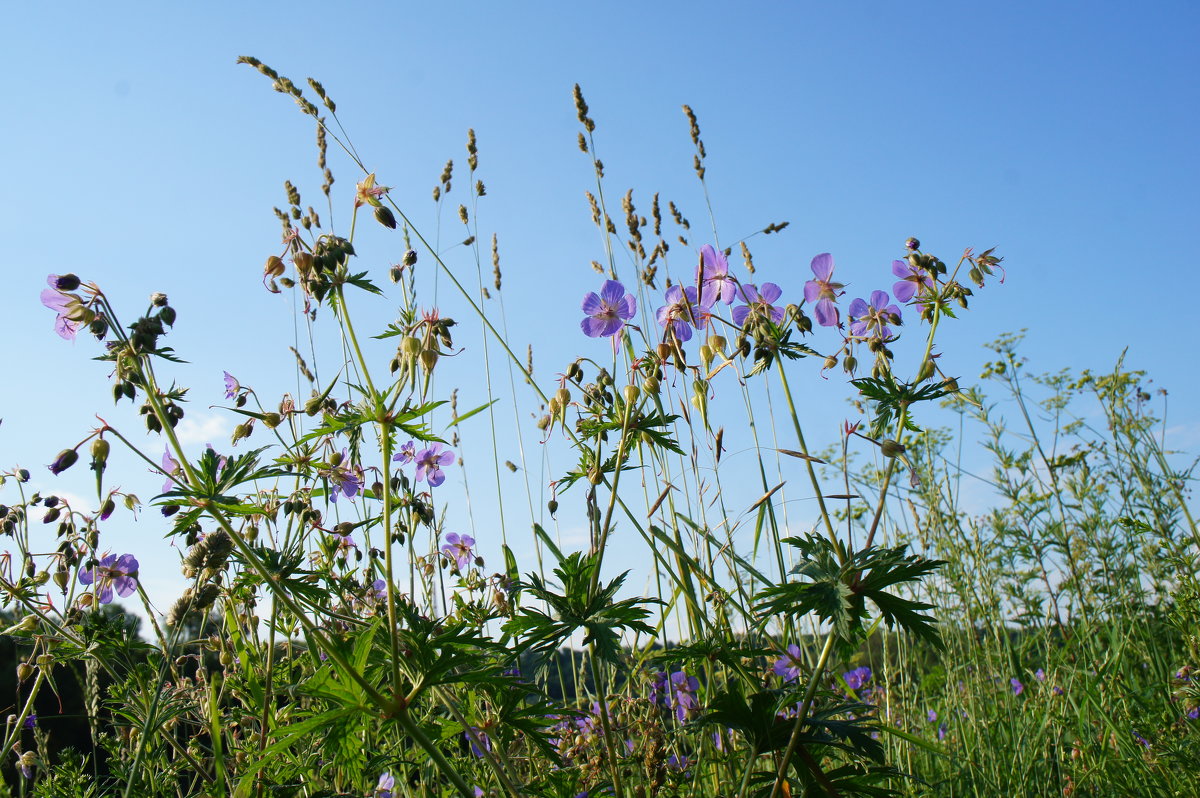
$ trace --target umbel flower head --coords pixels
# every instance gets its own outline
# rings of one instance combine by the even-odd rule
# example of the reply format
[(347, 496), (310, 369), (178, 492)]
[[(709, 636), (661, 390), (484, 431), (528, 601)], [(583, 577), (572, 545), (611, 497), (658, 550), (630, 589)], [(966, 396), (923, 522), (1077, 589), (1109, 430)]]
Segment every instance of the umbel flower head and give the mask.
[(98, 602), (104, 604), (112, 602), (114, 587), (118, 596), (125, 597), (130, 595), (136, 590), (137, 582), (136, 577), (140, 565), (132, 554), (117, 555), (108, 554), (92, 567), (80, 571), (78, 577), (80, 583), (84, 585), (94, 585)]
[(581, 321), (581, 329), (588, 337), (606, 337), (616, 335), (636, 313), (636, 303), (632, 294), (626, 293), (622, 284), (614, 279), (605, 282), (599, 294), (593, 292), (586, 295), (582, 302), (581, 308), (587, 316)]

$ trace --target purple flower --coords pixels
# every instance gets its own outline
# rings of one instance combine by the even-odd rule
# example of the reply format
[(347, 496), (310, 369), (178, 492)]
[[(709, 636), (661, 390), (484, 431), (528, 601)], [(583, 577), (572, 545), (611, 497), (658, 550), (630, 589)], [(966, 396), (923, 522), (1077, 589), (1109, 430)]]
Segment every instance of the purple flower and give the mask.
[(649, 699), (651, 703), (656, 705), (666, 702), (668, 679), (667, 673), (663, 671), (654, 672), (652, 680)]
[(687, 675), (685, 671), (681, 670), (670, 674), (671, 704), (674, 708), (676, 718), (681, 723), (685, 721), (689, 714), (698, 710), (698, 704), (695, 694), (699, 687), (699, 682), (696, 677)]
[(938, 715), (936, 711), (932, 709), (927, 711), (927, 721), (931, 723), (937, 720)]
[(478, 758), (483, 758), (486, 751), (491, 751), (491, 744), (488, 735), (483, 731), (477, 727), (471, 726), (469, 731), (464, 732), (464, 737), (469, 743), (472, 754)]
[(1014, 695), (1020, 695), (1024, 689), (1024, 685), (1015, 677), (1010, 679), (1010, 683), (1012, 691)]
[(347, 498), (352, 499), (362, 487), (362, 479), (350, 466), (347, 459), (347, 450), (343, 448), (340, 458), (336, 458), (336, 464), (324, 469), (319, 469), (317, 473), (331, 482), (334, 488), (330, 492), (330, 499), (336, 503), (339, 492)]
[(1132, 729), (1132, 735), (1137, 742), (1147, 749), (1151, 747), (1151, 743), (1144, 737), (1135, 729)]
[(613, 336), (623, 328), (626, 322), (636, 314), (636, 301), (632, 294), (626, 293), (622, 284), (614, 279), (605, 282), (599, 294), (593, 292), (586, 295), (582, 302), (581, 308), (587, 317), (581, 321), (581, 329), (588, 337), (602, 337)]
[(1187, 718), (1193, 720), (1200, 719), (1200, 706), (1194, 707), (1187, 712)]
[(687, 342), (692, 336), (691, 328), (702, 329), (706, 327), (714, 297), (707, 294), (698, 299), (695, 285), (682, 288), (678, 285), (671, 285), (664, 294), (667, 304), (657, 309), (656, 316), (658, 323), (668, 331), (673, 331), (676, 338), (681, 342)]
[(442, 484), (444, 480), (444, 475), (440, 466), (451, 464), (454, 460), (454, 454), (450, 451), (442, 451), (442, 444), (435, 443), (415, 455), (415, 461), (417, 465), (415, 477), (417, 482), (426, 481), (432, 487), (436, 487)]
[(347, 551), (351, 548), (357, 548), (357, 544), (354, 540), (352, 536), (348, 534), (344, 535), (334, 532), (332, 536), (334, 540), (336, 549), (339, 551)]
[(37, 719), (37, 715), (34, 713), (30, 713), (26, 718), (24, 722), (24, 728), (31, 729), (36, 728)]
[(684, 771), (691, 766), (691, 760), (685, 755), (681, 756), (681, 755), (672, 754), (667, 760), (666, 765), (669, 769), (680, 771)]
[(823, 253), (814, 257), (811, 263), (811, 269), (816, 279), (807, 281), (804, 287), (805, 302), (815, 303), (814, 316), (820, 326), (835, 327), (840, 323), (839, 312), (835, 305), (837, 297), (843, 294), (844, 284), (831, 281), (835, 263), (830, 253)]
[(456, 533), (450, 533), (445, 536), (446, 544), (442, 548), (442, 553), (448, 558), (455, 562), (456, 570), (462, 571), (469, 566), (474, 557), (472, 549), (475, 543), (473, 537), (466, 535), (461, 536)]
[(372, 583), (370, 593), (373, 598), (381, 600), (386, 598), (387, 594), (387, 586), (385, 580), (381, 579), (377, 579)]
[(102, 605), (112, 602), (114, 586), (119, 596), (124, 597), (131, 595), (136, 589), (137, 583), (136, 576), (140, 565), (132, 554), (117, 555), (109, 554), (91, 568), (81, 569), (78, 576), (79, 582), (84, 585), (96, 584), (97, 599)]
[(943, 722), (939, 724), (937, 731), (937, 737), (939, 741), (944, 740), (947, 734), (948, 728), (946, 723)]
[(373, 798), (393, 798), (393, 790), (395, 786), (395, 778), (388, 772), (384, 772), (380, 777), (373, 794)]
[(241, 387), (239, 383), (228, 371), (223, 372), (225, 389), (225, 398), (233, 400), (241, 389)]
[(775, 283), (763, 283), (761, 291), (754, 284), (744, 284), (739, 287), (738, 296), (748, 304), (736, 306), (732, 311), (732, 319), (736, 325), (743, 326), (751, 314), (764, 318), (769, 318), (774, 324), (781, 324), (784, 319), (784, 310), (773, 305), (782, 295), (782, 290)]
[(1052, 689), (1052, 693), (1056, 696), (1061, 696), (1066, 692), (1060, 686), (1056, 685)]
[(728, 305), (733, 302), (735, 295), (735, 280), (729, 273), (728, 261), (724, 253), (709, 245), (705, 245), (701, 248), (700, 271), (698, 282), (701, 286), (701, 295), (708, 298), (707, 304), (711, 306), (717, 299)]
[(857, 691), (872, 679), (872, 670), (867, 666), (861, 666), (843, 674), (843, 678), (849, 689)]
[(773, 667), (774, 673), (783, 678), (785, 682), (795, 681), (799, 676), (804, 665), (801, 656), (801, 650), (797, 644), (790, 644), (787, 648), (785, 656), (776, 661)]
[(907, 302), (920, 293), (933, 290), (934, 286), (932, 279), (925, 271), (903, 260), (894, 260), (892, 264), (892, 273), (901, 279), (893, 285), (893, 293), (898, 302)]
[(161, 460), (161, 470), (169, 476), (164, 483), (162, 492), (166, 493), (174, 490), (177, 484), (177, 478), (182, 472), (180, 465), (171, 455), (170, 450), (166, 449)]
[(1046, 681), (1046, 674), (1042, 668), (1038, 668), (1034, 674), (1036, 680), (1040, 682)]
[(47, 468), (54, 474), (57, 475), (71, 467), (78, 459), (78, 452), (74, 449), (65, 449), (57, 455), (55, 459)]
[(399, 462), (404, 465), (412, 462), (415, 457), (415, 442), (410, 440), (400, 447), (396, 455), (392, 458), (394, 462)]
[[(42, 290), (40, 297), (44, 306), (56, 312), (55, 329), (56, 333), (65, 340), (74, 340), (78, 331), (83, 325), (82, 319), (88, 314), (79, 297), (72, 294), (64, 293), (64, 289), (58, 288), (65, 278), (73, 277), (73, 275), (58, 275), (50, 274), (46, 280), (50, 288)], [(75, 278), (75, 287), (78, 287), (78, 278)]]
[(901, 315), (900, 310), (896, 305), (890, 304), (888, 295), (885, 291), (876, 290), (871, 293), (869, 302), (860, 298), (853, 300), (848, 309), (851, 318), (850, 331), (853, 336), (887, 338), (892, 336), (888, 323), (900, 324)]

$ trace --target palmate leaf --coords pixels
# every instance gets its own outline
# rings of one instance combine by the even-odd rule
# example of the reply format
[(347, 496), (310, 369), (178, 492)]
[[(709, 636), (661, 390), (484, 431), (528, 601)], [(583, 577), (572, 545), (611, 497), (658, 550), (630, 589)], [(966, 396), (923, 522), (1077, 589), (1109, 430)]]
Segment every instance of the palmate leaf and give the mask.
[(754, 750), (761, 754), (783, 749), (787, 745), (794, 725), (793, 721), (779, 716), (777, 711), (781, 693), (777, 691), (758, 691), (749, 696), (749, 701), (735, 688), (711, 696), (708, 702), (708, 713), (697, 720), (698, 725), (717, 725), (732, 729), (740, 734)]
[(872, 435), (878, 438), (894, 432), (897, 418), (905, 429), (915, 432), (922, 431), (913, 421), (909, 410), (913, 404), (939, 399), (954, 392), (946, 383), (929, 381), (917, 384), (897, 381), (889, 372), (879, 377), (860, 378), (850, 381), (864, 397), (876, 403), (876, 417), (872, 424)]

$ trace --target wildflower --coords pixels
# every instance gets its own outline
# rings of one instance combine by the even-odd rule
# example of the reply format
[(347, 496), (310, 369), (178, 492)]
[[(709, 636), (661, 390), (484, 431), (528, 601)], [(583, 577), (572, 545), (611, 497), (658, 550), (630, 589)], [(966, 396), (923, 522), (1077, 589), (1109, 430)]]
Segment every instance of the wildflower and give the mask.
[(871, 293), (869, 302), (860, 298), (853, 300), (848, 309), (851, 318), (850, 331), (852, 335), (860, 337), (874, 336), (881, 338), (891, 338), (891, 331), (887, 324), (901, 324), (900, 310), (896, 305), (890, 304), (888, 295), (885, 291), (876, 290)]
[(684, 771), (691, 766), (691, 760), (685, 755), (681, 756), (679, 755), (673, 754), (667, 759), (666, 766), (670, 769), (680, 771)]
[(872, 677), (872, 670), (867, 666), (862, 666), (843, 674), (843, 678), (849, 689), (856, 691), (860, 689), (870, 681)]
[(393, 798), (393, 790), (395, 786), (395, 778), (388, 772), (384, 772), (380, 777), (373, 794), (373, 798)]
[(898, 302), (907, 302), (924, 289), (931, 292), (934, 287), (931, 277), (923, 270), (903, 260), (894, 260), (892, 264), (892, 273), (901, 279), (893, 285), (893, 293)]
[(665, 703), (667, 699), (667, 693), (668, 677), (665, 671), (654, 672), (652, 680), (649, 699), (652, 704), (657, 705), (661, 703)]
[(239, 382), (229, 372), (224, 371), (225, 399), (235, 399), (241, 388)]
[(1015, 677), (1010, 679), (1010, 683), (1012, 691), (1014, 695), (1020, 695), (1024, 689), (1024, 685)]
[(673, 284), (665, 293), (666, 304), (657, 310), (656, 317), (659, 324), (667, 331), (671, 331), (680, 342), (686, 342), (692, 338), (691, 328), (702, 329), (706, 327), (710, 313), (713, 297), (708, 295), (697, 298), (697, 290), (695, 286), (682, 287)]
[(334, 539), (335, 546), (338, 551), (343, 552), (347, 551), (351, 548), (357, 548), (357, 544), (350, 534), (341, 534), (333, 531), (332, 536)]
[(936, 711), (932, 709), (927, 710), (927, 722), (933, 723), (932, 722), (936, 721), (938, 716)]
[(783, 309), (774, 307), (773, 303), (779, 299), (783, 292), (775, 283), (764, 283), (760, 292), (754, 284), (745, 284), (739, 287), (739, 297), (748, 304), (732, 309), (732, 318), (735, 324), (741, 326), (745, 324), (748, 317), (754, 315), (763, 318), (769, 318), (774, 324), (782, 324), (785, 315)]
[(717, 299), (727, 305), (733, 302), (735, 295), (735, 280), (729, 273), (728, 261), (724, 253), (709, 245), (705, 245), (701, 248), (700, 271), (697, 282), (701, 285), (701, 297), (707, 296), (709, 305), (713, 304)]
[(24, 722), (24, 728), (31, 729), (36, 728), (37, 719), (37, 715), (34, 713), (30, 713), (26, 718)]
[(491, 746), (489, 737), (484, 731), (475, 726), (471, 726), (469, 731), (463, 733), (470, 746), (471, 752), (476, 758), (483, 758), (486, 751), (491, 751)]
[(1132, 729), (1132, 735), (1136, 741), (1144, 747), (1148, 749), (1151, 747), (1151, 743), (1144, 737), (1135, 729)]
[(169, 476), (164, 483), (162, 491), (164, 493), (170, 492), (175, 488), (178, 481), (177, 477), (183, 473), (180, 464), (172, 457), (169, 449), (166, 449), (161, 460), (161, 470)]
[(820, 326), (835, 327), (840, 325), (839, 312), (835, 305), (837, 297), (843, 294), (844, 284), (831, 281), (835, 263), (830, 253), (823, 253), (814, 257), (811, 263), (811, 269), (816, 279), (805, 282), (804, 290), (805, 301), (815, 303), (814, 316)]
[(372, 583), (370, 593), (373, 598), (381, 600), (386, 599), (387, 593), (387, 588), (385, 580), (381, 579), (377, 579)]
[(417, 466), (415, 478), (417, 482), (426, 481), (432, 487), (436, 487), (442, 484), (444, 480), (444, 475), (440, 466), (451, 464), (454, 459), (453, 451), (442, 451), (442, 444), (434, 443), (414, 456)]
[(774, 673), (783, 678), (785, 682), (795, 681), (799, 677), (803, 664), (801, 657), (801, 651), (798, 645), (790, 644), (787, 648), (785, 656), (776, 661), (773, 667)]
[(920, 244), (918, 239), (914, 237), (909, 237), (905, 242), (905, 246), (907, 250), (914, 251), (919, 250)]
[(347, 450), (343, 449), (339, 457), (331, 458), (333, 463), (330, 467), (318, 470), (317, 474), (327, 479), (333, 484), (333, 488), (330, 492), (330, 499), (336, 503), (339, 492), (347, 498), (352, 499), (362, 487), (362, 479), (349, 465), (347, 459)]
[(948, 728), (946, 723), (944, 722), (939, 724), (937, 731), (937, 737), (939, 741), (944, 740), (947, 735)]
[(1066, 692), (1060, 686), (1056, 685), (1052, 689), (1052, 693), (1056, 696), (1061, 696)]
[(456, 570), (462, 571), (469, 566), (474, 556), (472, 549), (475, 543), (474, 538), (468, 535), (461, 536), (456, 533), (448, 533), (445, 539), (447, 544), (442, 547), (442, 553), (448, 558), (455, 562)]
[(671, 674), (670, 678), (671, 700), (677, 720), (681, 723), (685, 721), (688, 715), (698, 709), (698, 704), (695, 694), (699, 687), (699, 682), (696, 677), (687, 675), (685, 671), (681, 670)]
[(1046, 674), (1042, 668), (1038, 668), (1034, 674), (1036, 680), (1040, 682), (1046, 681)]
[(117, 555), (109, 554), (92, 567), (80, 570), (78, 578), (82, 585), (96, 585), (97, 599), (102, 605), (112, 602), (114, 586), (119, 596), (124, 597), (131, 595), (136, 589), (137, 583), (136, 577), (139, 567), (138, 561), (131, 554)]
[(1198, 707), (1194, 707), (1187, 712), (1187, 718), (1191, 720), (1195, 720), (1200, 719), (1200, 706), (1196, 706)]
[[(73, 278), (74, 275), (58, 275), (50, 274), (46, 280), (50, 288), (43, 290), (40, 296), (43, 305), (56, 312), (55, 329), (56, 333), (65, 340), (74, 340), (79, 329), (91, 321), (92, 314), (83, 305), (81, 300), (78, 296), (65, 292), (72, 289), (65, 289), (58, 286), (72, 284), (67, 278)], [(78, 278), (74, 278), (74, 287), (78, 289)]]
[(412, 462), (415, 456), (415, 442), (410, 440), (400, 447), (397, 454), (393, 456), (393, 461), (405, 464)]
[(622, 284), (614, 279), (605, 282), (599, 294), (593, 292), (586, 294), (580, 307), (587, 316), (581, 322), (581, 329), (588, 337), (611, 337), (620, 331), (628, 320), (633, 318), (636, 312), (636, 302), (632, 294), (626, 293)]

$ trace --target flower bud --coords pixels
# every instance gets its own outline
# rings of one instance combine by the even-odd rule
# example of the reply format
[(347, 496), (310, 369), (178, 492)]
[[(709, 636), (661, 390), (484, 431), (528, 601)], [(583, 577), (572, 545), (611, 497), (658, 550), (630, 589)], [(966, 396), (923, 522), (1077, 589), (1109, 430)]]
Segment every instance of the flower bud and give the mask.
[(104, 438), (96, 438), (91, 445), (91, 453), (94, 466), (103, 469), (110, 451), (110, 444)]
[(338, 451), (334, 451), (329, 458), (330, 467), (335, 469), (340, 466), (344, 459), (344, 455)]
[(823, 370), (827, 370), (832, 368), (836, 366), (838, 362), (837, 357), (830, 355), (825, 358), (823, 366)]
[(17, 478), (19, 482), (28, 482), (30, 478), (30, 474), (28, 470), (24, 468), (20, 468), (16, 473)]
[(713, 353), (711, 347), (707, 344), (703, 344), (699, 347), (698, 354), (705, 369), (708, 369), (713, 358)]
[(389, 275), (391, 282), (398, 283), (402, 278), (404, 267), (402, 264), (395, 264), (390, 267)]
[(630, 384), (625, 386), (623, 390), (624, 398), (627, 404), (631, 405), (636, 403), (639, 397), (640, 392), (639, 388), (635, 385)]
[(384, 226), (390, 229), (396, 229), (397, 223), (393, 213), (390, 209), (385, 206), (378, 206), (374, 212), (375, 218)]
[(657, 394), (660, 387), (660, 382), (656, 374), (650, 374), (643, 381), (643, 389), (649, 394)]
[(275, 429), (283, 421), (279, 413), (269, 412), (264, 414), (263, 419), (263, 423), (270, 429)]
[(905, 242), (905, 246), (908, 250), (913, 251), (917, 251), (920, 247), (920, 243), (918, 239), (914, 237), (909, 237)]
[(916, 382), (922, 382), (933, 377), (935, 369), (934, 363), (931, 359), (927, 359), (922, 364), (918, 371)]
[(53, 656), (48, 653), (43, 653), (37, 657), (37, 666), (43, 670), (48, 670), (53, 666), (54, 662)]
[(293, 263), (298, 273), (302, 276), (306, 276), (311, 273), (315, 265), (315, 260), (313, 254), (306, 252), (301, 252), (293, 255)]
[(547, 504), (547, 508), (551, 515), (555, 515), (558, 509), (559, 505), (558, 501), (555, 499), (550, 499)]
[(168, 298), (166, 294), (161, 292), (155, 292), (151, 294), (150, 299), (151, 304), (156, 307), (165, 308), (168, 304)]
[(842, 363), (844, 371), (850, 374), (854, 373), (857, 367), (857, 360), (853, 355), (849, 355), (843, 358)]
[[(56, 475), (68, 469), (78, 460), (78, 453), (73, 449), (63, 449), (56, 457), (52, 464), (49, 465), (49, 470)], [(25, 472), (25, 479), (28, 479), (27, 472)]]
[(174, 308), (169, 306), (164, 306), (159, 313), (158, 316), (161, 321), (168, 326), (173, 326), (177, 316), (177, 314)]
[(59, 570), (54, 573), (53, 578), (56, 584), (65, 594), (70, 580), (69, 573), (64, 570)]
[(286, 267), (282, 259), (275, 255), (271, 255), (266, 260), (264, 271), (264, 276), (275, 277), (281, 276), (286, 272)]
[(665, 362), (672, 355), (673, 349), (668, 343), (662, 342), (657, 345), (656, 350), (658, 356), (660, 360)]
[(560, 408), (565, 408), (571, 400), (571, 392), (564, 386), (557, 390), (554, 398), (556, 399)]
[(422, 348), (421, 340), (413, 336), (407, 336), (401, 339), (400, 348), (401, 353), (409, 360), (415, 360), (420, 353)]
[(894, 440), (890, 439), (886, 439), (880, 442), (881, 451), (884, 456), (889, 458), (893, 458), (904, 455), (906, 447)]
[(100, 516), (101, 520), (109, 518), (115, 510), (115, 503), (112, 497), (110, 495), (102, 504), (100, 510)]
[(413, 267), (417, 262), (418, 257), (416, 251), (410, 249), (405, 252), (402, 262), (405, 267)]

